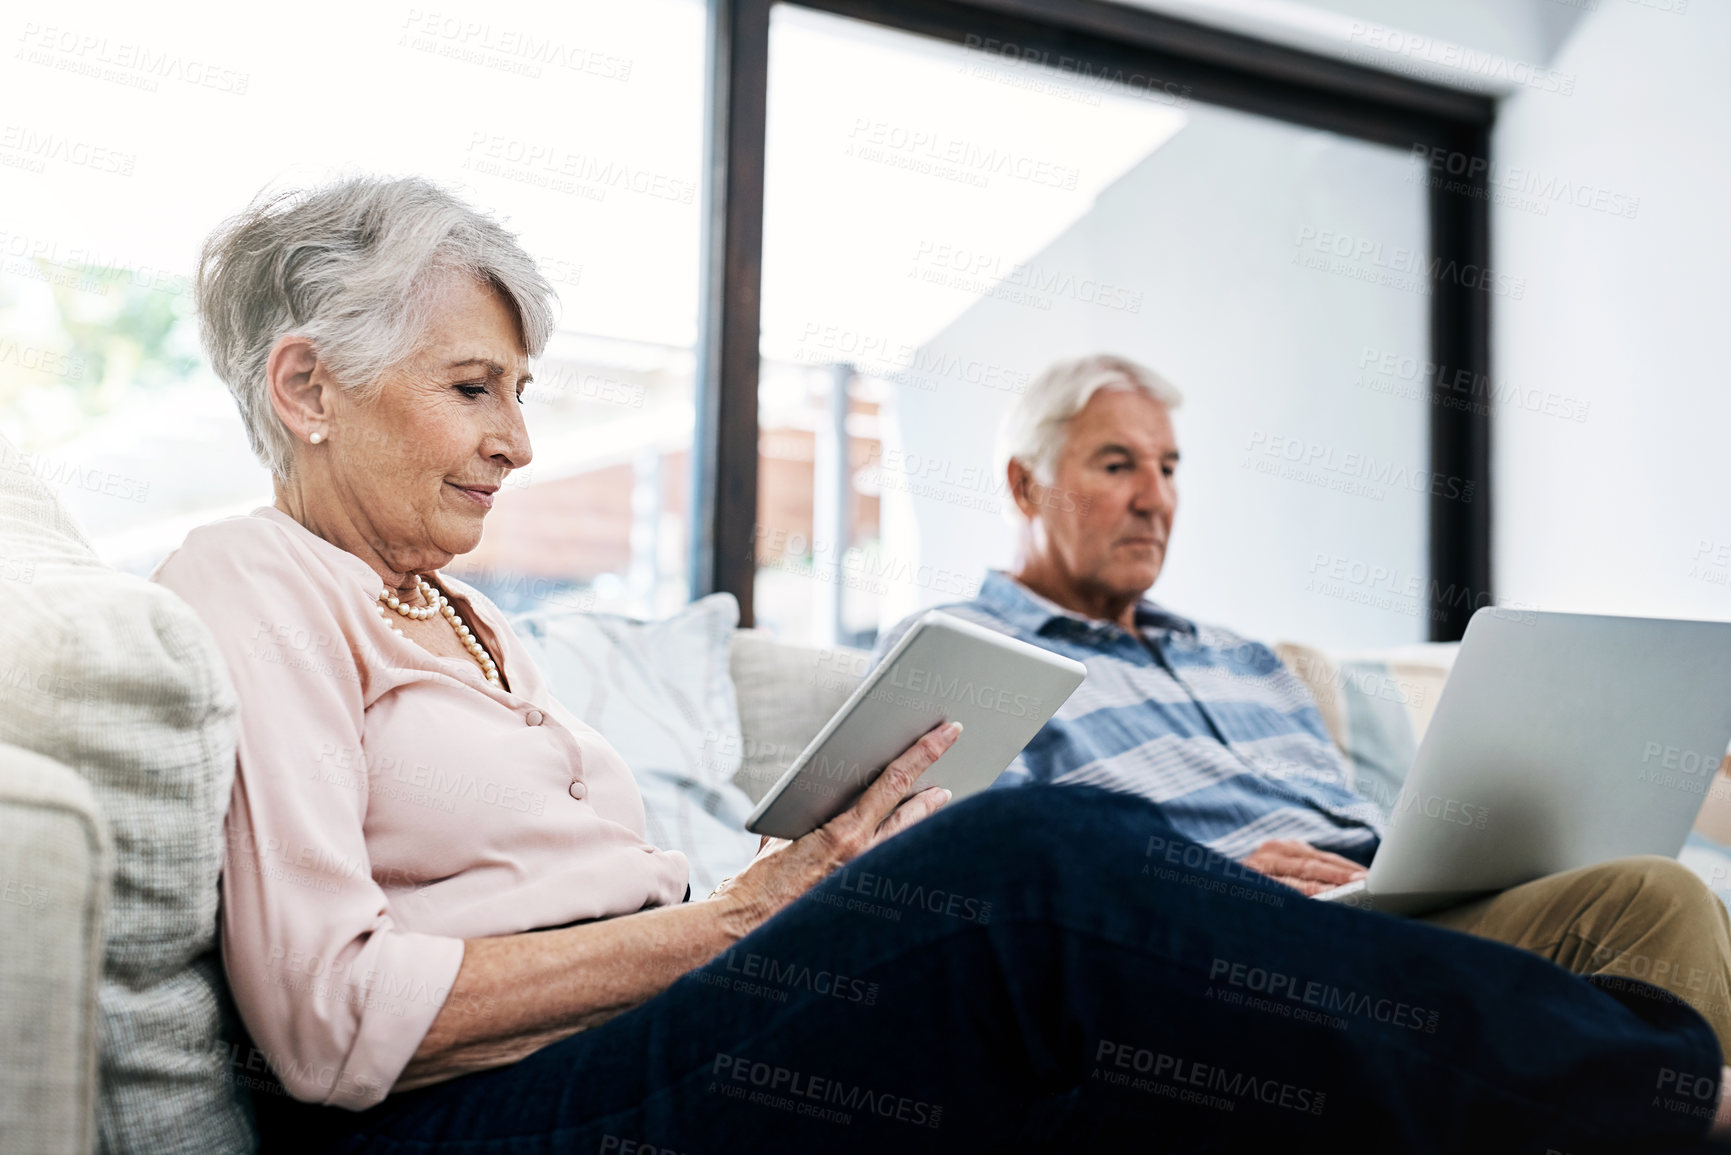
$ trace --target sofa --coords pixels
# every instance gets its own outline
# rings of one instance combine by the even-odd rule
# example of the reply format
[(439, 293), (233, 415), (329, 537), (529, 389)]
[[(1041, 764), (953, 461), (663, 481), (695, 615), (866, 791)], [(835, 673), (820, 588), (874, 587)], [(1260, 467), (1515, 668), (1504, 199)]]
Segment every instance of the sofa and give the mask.
[[(191, 609), (160, 586), (104, 567), (64, 510), (0, 441), (0, 687), (0, 1101), (0, 1152), (232, 1152), (256, 1147), (251, 1096), (270, 1086), (259, 1054), (240, 1042), (215, 951), (222, 822), (232, 778), (238, 706), (215, 643)], [(739, 827), (744, 816), (863, 677), (868, 655), (854, 649), (801, 647), (738, 625), (732, 598), (716, 594), (662, 621), (642, 622), (556, 605), (512, 620), (563, 704), (610, 737), (640, 778), (653, 841), (686, 852), (697, 897), (749, 859), (757, 843)], [(1280, 655), (1311, 687), (1331, 733), (1349, 757), (1359, 791), (1390, 806), (1452, 659), (1452, 646), (1426, 646), (1350, 655), (1287, 644)], [(1724, 869), (1731, 859), (1703, 859), (1698, 870)]]

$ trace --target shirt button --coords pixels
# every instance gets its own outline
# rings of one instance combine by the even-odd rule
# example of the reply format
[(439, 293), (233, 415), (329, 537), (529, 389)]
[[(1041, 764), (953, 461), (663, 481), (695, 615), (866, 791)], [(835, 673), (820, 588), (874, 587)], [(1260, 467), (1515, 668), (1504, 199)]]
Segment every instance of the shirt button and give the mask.
[(541, 725), (544, 719), (543, 713), (537, 709), (531, 709), (524, 715), (524, 719), (527, 725), (532, 726), (537, 726)]
[(587, 796), (587, 786), (582, 780), (576, 780), (571, 783), (568, 792), (573, 799), (581, 801)]

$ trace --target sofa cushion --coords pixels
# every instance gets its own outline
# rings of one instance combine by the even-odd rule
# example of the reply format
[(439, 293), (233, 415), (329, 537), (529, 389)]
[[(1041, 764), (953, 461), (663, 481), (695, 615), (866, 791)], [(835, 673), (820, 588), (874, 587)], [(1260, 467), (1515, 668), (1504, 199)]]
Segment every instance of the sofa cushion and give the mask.
[(1681, 863), (1702, 878), (1717, 897), (1731, 909), (1731, 756), (1726, 756), (1713, 776), (1701, 785), (1705, 797), (1695, 823), (1678, 858)]
[(99, 1026), (97, 995), (102, 971), (103, 923), (112, 866), (105, 828), (89, 785), (70, 770), (36, 753), (0, 742), (0, 943), (5, 944), (0, 974), (0, 1151), (83, 1155), (95, 1148), (96, 1066)]
[(1372, 801), (1387, 815), (1391, 814), (1458, 648), (1454, 643), (1430, 644), (1355, 654), (1332, 654), (1293, 643), (1281, 643), (1275, 648), (1280, 657), (1309, 688), (1332, 738), (1348, 759), (1351, 788)]
[(223, 856), (222, 826), (233, 777), (238, 703), (216, 644), (196, 614), (165, 588), (103, 566), (52, 495), (33, 475), (28, 457), (0, 438), (0, 581), (9, 611), (0, 618), (0, 740), (41, 754), (74, 770), (89, 784), (113, 839), (116, 856), (100, 994), (102, 1026), (98, 1123), (102, 1151), (165, 1153), (251, 1150), (249, 1103), (230, 1078), (224, 1042), (226, 996), (215, 951), (218, 878)]
[(511, 624), (559, 702), (612, 743), (631, 770), (643, 796), (649, 841), (685, 854), (690, 864), (693, 896), (700, 897), (751, 860), (760, 841), (743, 830), (753, 802), (732, 782), (740, 762), (739, 714), (728, 670), (729, 643), (739, 616), (733, 595), (717, 593), (694, 602), (668, 618), (652, 621), (559, 608), (537, 610), (514, 617)]
[(869, 668), (869, 653), (845, 647), (818, 648), (780, 642), (764, 630), (739, 630), (734, 634), (731, 670), (739, 701), (741, 740), (741, 766), (735, 780), (754, 801), (762, 798), (858, 686)]

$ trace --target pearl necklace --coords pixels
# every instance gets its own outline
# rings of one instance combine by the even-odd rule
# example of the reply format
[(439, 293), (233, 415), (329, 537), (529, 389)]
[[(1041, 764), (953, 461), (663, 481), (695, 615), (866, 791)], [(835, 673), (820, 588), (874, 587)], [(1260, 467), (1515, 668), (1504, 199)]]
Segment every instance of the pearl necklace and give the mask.
[[(495, 662), (444, 595), (431, 586), (425, 578), (417, 575), (418, 588), (428, 604), (418, 607), (407, 604), (388, 588), (381, 590), (378, 599), (382, 604), (377, 607), (380, 615), (388, 621), (387, 606), (402, 616), (417, 620), (429, 619), (435, 612), (441, 612), (450, 624), (458, 637), (478, 663), (488, 681), (495, 686), (502, 686)], [(400, 627), (392, 624), (391, 629), (400, 636), (406, 636)]]

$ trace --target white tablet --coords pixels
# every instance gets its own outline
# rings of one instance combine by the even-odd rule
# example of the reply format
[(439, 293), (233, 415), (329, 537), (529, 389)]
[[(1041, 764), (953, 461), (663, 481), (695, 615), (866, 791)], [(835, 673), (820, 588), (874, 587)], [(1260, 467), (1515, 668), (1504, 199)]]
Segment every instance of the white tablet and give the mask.
[(888, 653), (763, 798), (745, 823), (749, 832), (791, 839), (801, 837), (848, 808), (889, 763), (940, 722), (961, 721), (964, 730), (954, 745), (916, 781), (908, 794), (933, 786), (947, 787), (955, 801), (989, 787), (1084, 679), (1083, 664), (935, 609), (920, 618)]

